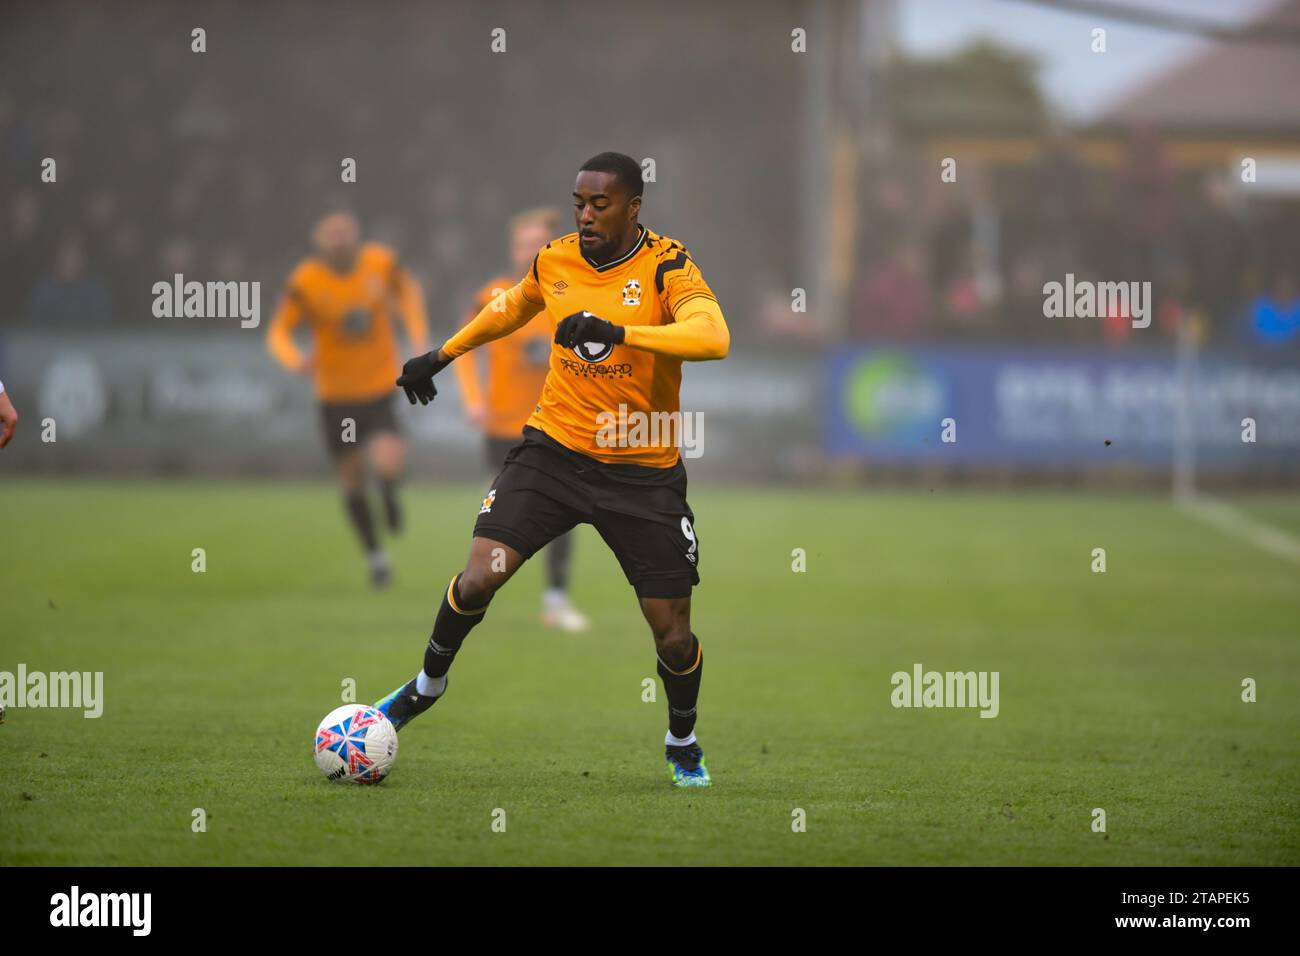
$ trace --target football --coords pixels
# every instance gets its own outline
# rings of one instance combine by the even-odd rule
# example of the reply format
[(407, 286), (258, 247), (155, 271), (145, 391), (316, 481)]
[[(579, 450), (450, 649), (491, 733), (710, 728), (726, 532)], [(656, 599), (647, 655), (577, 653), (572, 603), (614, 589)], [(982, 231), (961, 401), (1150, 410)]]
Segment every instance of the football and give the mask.
[(370, 705), (348, 704), (331, 711), (319, 724), (313, 745), (316, 764), (329, 780), (373, 785), (383, 780), (391, 770), (396, 760), (398, 745), (397, 731), (385, 715)]

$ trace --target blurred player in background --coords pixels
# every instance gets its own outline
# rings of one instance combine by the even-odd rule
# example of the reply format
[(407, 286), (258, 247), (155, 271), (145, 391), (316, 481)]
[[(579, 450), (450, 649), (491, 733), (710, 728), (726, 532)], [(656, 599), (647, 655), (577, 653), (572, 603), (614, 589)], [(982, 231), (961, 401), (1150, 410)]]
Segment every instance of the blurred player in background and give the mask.
[(0, 449), (6, 446), (11, 439), (16, 428), (17, 414), (5, 390), (4, 385), (0, 381)]
[[(375, 243), (361, 243), (358, 221), (348, 212), (333, 212), (323, 218), (313, 230), (314, 256), (304, 259), (292, 272), (267, 336), (268, 350), (286, 369), (313, 378), (325, 441), (333, 457), (348, 516), (366, 552), (372, 583), (381, 589), (391, 582), (391, 567), (386, 551), (381, 547), (365, 491), (364, 447), (369, 449), (370, 464), (378, 479), (388, 531), (400, 533), (403, 515), (396, 490), (405, 465), (406, 446), (395, 417), (393, 380), (401, 364), (391, 311), (395, 299), (413, 350), (427, 349), (428, 331), (422, 290), (391, 249)], [(293, 339), (298, 325), (308, 325), (315, 349), (304, 355)]]
[[(508, 451), (522, 439), (524, 425), (534, 412), (549, 369), (553, 320), (544, 309), (519, 330), (483, 346), (485, 370), (481, 370), (476, 351), (468, 353), (454, 366), (470, 421), (483, 430), (489, 478), (499, 472)], [(520, 214), (511, 221), (509, 230), (512, 273), (497, 276), (477, 292), (471, 312), (465, 318), (466, 325), (495, 299), (504, 307), (504, 295), (531, 266), (536, 253), (557, 233), (559, 213), (551, 209), (535, 209)], [(573, 632), (587, 630), (589, 620), (572, 606), (567, 594), (573, 536), (572, 531), (555, 538), (546, 548), (546, 587), (543, 600), (543, 624)]]

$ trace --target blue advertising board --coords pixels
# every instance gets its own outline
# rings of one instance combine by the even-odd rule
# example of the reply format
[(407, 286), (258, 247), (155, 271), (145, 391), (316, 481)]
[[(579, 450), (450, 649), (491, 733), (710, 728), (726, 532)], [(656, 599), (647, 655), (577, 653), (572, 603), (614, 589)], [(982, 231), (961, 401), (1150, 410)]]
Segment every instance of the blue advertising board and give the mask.
[[(1133, 463), (1157, 467), (1169, 464), (1179, 432), (1193, 436), (1199, 468), (1249, 468), (1254, 463), (1300, 467), (1300, 369), (1297, 356), (1202, 352), (1181, 371), (1172, 351), (1004, 347), (843, 347), (827, 352), (824, 378), (825, 447), (828, 454), (882, 463), (952, 463), (1054, 467), (1064, 464)], [(1243, 422), (1254, 420), (1253, 434)]]

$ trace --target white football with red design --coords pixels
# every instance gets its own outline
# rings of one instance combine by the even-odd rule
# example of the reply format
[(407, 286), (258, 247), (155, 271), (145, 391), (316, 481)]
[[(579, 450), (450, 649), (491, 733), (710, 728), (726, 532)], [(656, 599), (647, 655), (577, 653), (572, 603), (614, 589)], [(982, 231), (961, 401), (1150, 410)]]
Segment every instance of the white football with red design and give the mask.
[(314, 756), (317, 765), (329, 780), (368, 784), (378, 783), (386, 777), (395, 763), (398, 747), (397, 731), (389, 719), (372, 705), (350, 704), (335, 709), (322, 720), (316, 732), (314, 743)]

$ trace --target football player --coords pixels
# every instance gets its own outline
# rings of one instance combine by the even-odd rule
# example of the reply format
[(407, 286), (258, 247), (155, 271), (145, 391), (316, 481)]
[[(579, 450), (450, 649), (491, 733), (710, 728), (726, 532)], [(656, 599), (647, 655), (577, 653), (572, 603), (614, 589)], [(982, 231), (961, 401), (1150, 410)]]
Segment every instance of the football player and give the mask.
[(703, 657), (690, 621), (692, 588), (699, 582), (700, 540), (686, 495), (687, 475), (676, 442), (609, 441), (608, 416), (678, 414), (682, 362), (722, 359), (729, 350), (729, 332), (719, 305), (688, 251), (679, 243), (640, 224), (643, 184), (639, 164), (627, 155), (606, 152), (589, 159), (578, 172), (572, 196), (576, 231), (545, 244), (521, 280), (435, 351), (409, 359), (397, 381), (411, 402), (429, 403), (436, 395), (434, 377), (458, 356), (523, 327), (543, 310), (557, 318), (543, 392), (518, 444), (513, 447), (479, 508), (467, 564), (448, 584), (418, 674), (377, 703), (399, 729), (433, 705), (446, 692), (448, 668), (469, 632), (483, 620), (494, 596), (527, 558), (578, 523), (592, 524), (618, 559), (652, 634), (669, 710), (664, 752), (674, 785), (685, 787), (709, 786), (712, 781), (695, 730)]
[[(380, 544), (365, 492), (365, 448), (378, 481), (387, 527), (392, 534), (401, 530), (403, 516), (397, 488), (404, 469), (406, 446), (394, 413), (393, 376), (397, 373), (400, 354), (391, 314), (395, 300), (412, 348), (428, 348), (428, 335), (423, 294), (418, 281), (402, 266), (393, 250), (376, 243), (361, 243), (358, 221), (348, 212), (333, 212), (317, 223), (312, 236), (316, 254), (304, 260), (292, 271), (266, 340), (272, 356), (290, 371), (312, 378), (319, 402), (320, 422), (327, 448), (332, 455), (347, 514), (366, 553), (372, 584), (381, 589), (391, 582), (390, 560)], [(294, 329), (306, 324), (315, 348), (305, 355), (294, 342)]]

